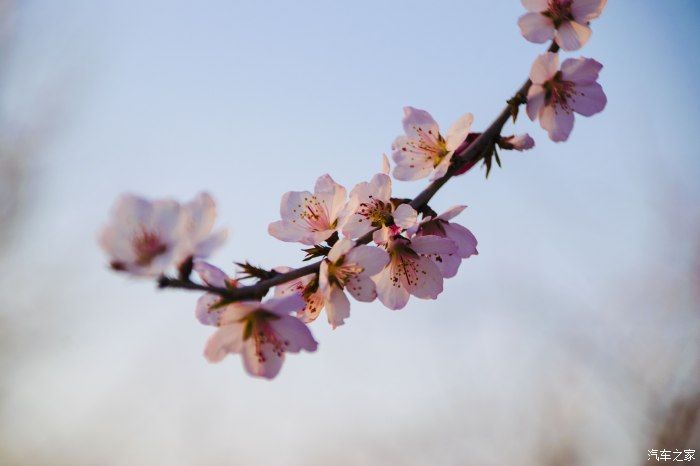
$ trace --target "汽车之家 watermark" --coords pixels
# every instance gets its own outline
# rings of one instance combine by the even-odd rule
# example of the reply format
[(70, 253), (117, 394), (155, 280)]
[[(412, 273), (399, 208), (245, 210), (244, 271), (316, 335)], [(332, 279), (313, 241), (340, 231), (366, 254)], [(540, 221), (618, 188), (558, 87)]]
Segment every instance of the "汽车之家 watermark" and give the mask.
[(664, 461), (662, 462), (673, 461), (677, 462), (694, 461), (695, 459), (695, 450), (688, 449), (681, 451), (682, 450), (650, 449), (648, 452), (648, 460), (654, 460), (658, 462)]

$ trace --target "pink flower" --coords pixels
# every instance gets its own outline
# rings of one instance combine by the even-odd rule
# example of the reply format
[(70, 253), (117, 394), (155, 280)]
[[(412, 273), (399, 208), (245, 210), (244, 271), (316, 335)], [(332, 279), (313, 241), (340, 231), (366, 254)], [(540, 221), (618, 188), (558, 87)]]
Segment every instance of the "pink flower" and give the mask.
[(434, 262), (444, 278), (450, 278), (456, 275), (462, 260), (474, 255), (478, 254), (477, 247), (477, 241), (473, 234), (465, 227), (449, 221), (465, 210), (466, 206), (455, 206), (434, 218), (430, 217), (424, 218), (420, 224), (410, 230), (413, 239), (423, 236), (431, 235), (450, 239), (456, 246), (456, 250), (451, 253), (441, 253), (423, 254)]
[(177, 262), (181, 262), (191, 257), (198, 258), (206, 258), (216, 249), (222, 245), (226, 240), (228, 236), (228, 232), (225, 228), (213, 234), (212, 231), (216, 218), (216, 204), (213, 198), (207, 193), (201, 192), (195, 198), (183, 206), (182, 210), (183, 220), (183, 239), (181, 247), (178, 253)]
[(535, 141), (530, 136), (526, 133), (519, 135), (513, 135), (501, 138), (498, 142), (499, 147), (506, 150), (511, 150), (522, 151), (532, 149), (535, 145)]
[(563, 62), (560, 70), (558, 70), (558, 55), (553, 53), (546, 53), (539, 56), (533, 64), (530, 75), (533, 84), (529, 90), (527, 98), (527, 113), (531, 120), (539, 118), (542, 128), (548, 131), (550, 139), (554, 141), (566, 141), (573, 127), (574, 118), (573, 111), (587, 117), (603, 110), (607, 103), (607, 99), (600, 85), (597, 81), (599, 72), (603, 68), (600, 63), (593, 59), (586, 58), (568, 59)]
[(469, 132), (473, 119), (473, 115), (469, 113), (462, 116), (448, 131), (446, 138), (441, 135), (437, 124), (428, 112), (410, 107), (404, 107), (403, 125), (406, 135), (397, 137), (392, 146), (392, 157), (396, 165), (393, 174), (397, 180), (414, 180), (424, 178), (432, 173), (431, 180), (443, 177), (450, 165), (451, 159), (455, 151), (466, 138)]
[[(318, 274), (313, 273), (302, 277), (279, 285), (275, 287), (274, 297), (283, 297), (297, 294), (303, 297), (306, 303), (304, 308), (296, 314), (304, 323), (309, 323), (315, 320), (320, 314), (325, 305), (325, 299), (323, 294), (319, 289)], [(291, 268), (283, 266), (274, 268), (275, 272), (283, 273), (290, 272)]]
[(160, 275), (172, 264), (181, 236), (181, 207), (175, 200), (160, 200), (152, 201), (130, 194), (125, 194), (118, 199), (112, 210), (112, 216), (108, 224), (100, 233), (99, 244), (110, 257), (110, 264), (113, 269), (126, 272), (136, 276), (154, 277)]
[(326, 300), (326, 311), (329, 322), (334, 329), (338, 326), (343, 325), (345, 318), (349, 317), (350, 309), (350, 303), (343, 290), (347, 290), (356, 300), (363, 302), (372, 302), (377, 296), (375, 284), (370, 277), (380, 272), (389, 263), (389, 255), (383, 250), (376, 247), (362, 245), (356, 246), (353, 241), (346, 239), (338, 240), (321, 264), (319, 274), (319, 288)]
[(380, 273), (372, 277), (376, 284), (376, 289), (379, 299), (384, 305), (393, 310), (401, 309), (407, 304), (410, 295), (425, 299), (436, 299), (443, 289), (443, 277), (440, 270), (429, 256), (452, 254), (457, 251), (457, 247), (452, 240), (432, 235), (417, 236), (410, 240), (400, 236), (392, 237), (387, 244), (387, 250), (390, 256), (390, 262)]
[(336, 183), (328, 174), (318, 177), (313, 195), (309, 191), (299, 192), (293, 191), (283, 194), (280, 210), (282, 220), (269, 224), (268, 231), (271, 235), (280, 240), (290, 242), (298, 242), (308, 245), (315, 245), (329, 238), (337, 229), (338, 215), (344, 204), (346, 192), (344, 187)]
[[(220, 269), (206, 262), (199, 260), (194, 260), (193, 269), (204, 283), (210, 286), (226, 289), (235, 289), (238, 285), (236, 280), (231, 278), (224, 272)], [(220, 317), (225, 307), (221, 305), (221, 297), (213, 293), (206, 293), (198, 299), (196, 306), (195, 314), (197, 318), (202, 324), (207, 325), (218, 326)]]
[(401, 204), (395, 208), (391, 200), (391, 180), (388, 175), (382, 173), (374, 175), (370, 182), (363, 182), (356, 185), (350, 193), (349, 200), (341, 216), (340, 229), (345, 237), (355, 239), (360, 237), (376, 228), (380, 228), (372, 234), (374, 241), (378, 244), (384, 244), (387, 240), (388, 236), (398, 234), (403, 230), (414, 225), (417, 219), (417, 212), (409, 204)]
[(518, 23), (523, 36), (531, 42), (542, 43), (552, 39), (564, 50), (570, 51), (579, 49), (587, 42), (591, 34), (591, 30), (588, 26), (590, 21), (600, 16), (608, 0), (522, 0), (523, 5), (529, 12), (520, 17)]
[(243, 359), (244, 366), (251, 375), (271, 379), (279, 373), (286, 353), (299, 353), (302, 349), (313, 353), (317, 348), (317, 344), (307, 326), (300, 320), (289, 314), (304, 309), (305, 303), (300, 295), (294, 294), (287, 297), (270, 299), (262, 303), (257, 301), (242, 301), (227, 305), (219, 318), (219, 327), (209, 339), (205, 347), (204, 354), (208, 362), (220, 362), (228, 353), (240, 353)]

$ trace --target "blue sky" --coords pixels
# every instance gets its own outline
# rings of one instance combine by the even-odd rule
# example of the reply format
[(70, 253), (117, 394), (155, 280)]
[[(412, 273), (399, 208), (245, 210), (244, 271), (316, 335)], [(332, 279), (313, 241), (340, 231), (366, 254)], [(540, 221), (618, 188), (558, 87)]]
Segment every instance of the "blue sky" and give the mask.
[[(600, 80), (608, 96), (607, 110), (592, 118), (577, 118), (569, 143), (555, 144), (524, 115), (505, 132), (530, 132), (538, 145), (530, 152), (503, 155), (504, 166), (485, 181), (480, 169), (450, 182), (434, 199), (436, 211), (461, 203), (470, 205), (460, 219), (478, 238), (480, 255), (466, 262), (438, 301), (414, 301), (395, 314), (376, 305), (355, 304), (348, 325), (331, 333), (321, 321), (312, 326), (321, 344), (319, 354), (293, 357), (273, 385), (247, 379), (236, 359), (211, 367), (199, 355), (208, 332), (192, 319), (195, 294), (154, 292), (149, 284), (128, 281), (107, 271), (94, 239), (115, 197), (124, 191), (186, 199), (205, 189), (219, 200), (221, 222), (232, 230), (229, 243), (213, 259), (225, 268), (244, 258), (267, 266), (299, 264), (301, 256), (295, 245), (281, 243), (266, 235), (267, 224), (278, 218), (279, 199), (285, 191), (309, 189), (324, 172), (349, 188), (380, 170), (380, 157), (399, 133), (403, 105), (428, 109), (444, 128), (466, 111), (474, 113), (476, 130), (486, 127), (527, 76), (532, 60), (546, 48), (523, 40), (515, 22), (524, 9), (515, 1), (358, 2), (118, 1), (23, 3), (16, 21), (17, 44), (3, 101), (20, 120), (45, 116), (52, 130), (44, 151), (33, 162), (27, 188), (31, 200), (7, 265), (15, 272), (0, 283), (7, 300), (5, 315), (25, 349), (9, 386), (5, 412), (25, 420), (11, 430), (17, 456), (36, 441), (31, 425), (46, 424), (37, 451), (61, 451), (68, 459), (103, 460), (108, 452), (117, 464), (153, 462), (215, 462), (232, 454), (278, 464), (305, 463), (310, 449), (303, 429), (314, 430), (330, 456), (338, 454), (347, 435), (375, 463), (375, 435), (401, 446), (445, 425), (476, 445), (500, 445), (511, 433), (499, 419), (515, 408), (524, 427), (541, 414), (518, 411), (519, 385), (536, 400), (550, 372), (581, 365), (595, 374), (581, 392), (602, 434), (582, 434), (585, 441), (609, 441), (623, 460), (640, 452), (624, 432), (645, 427), (627, 417), (644, 403), (629, 381), (609, 381), (611, 352), (637, 371), (632, 355), (663, 318), (668, 330), (655, 341), (672, 361), (677, 341), (692, 341), (693, 262), (697, 256), (700, 122), (695, 96), (700, 65), (697, 34), (700, 6), (696, 1), (666, 2), (611, 1), (583, 50), (565, 56), (591, 56), (604, 64)], [(493, 438), (470, 431), (468, 413), (493, 413)], [(56, 279), (54, 298), (37, 305), (36, 276)], [(484, 459), (455, 437), (449, 443), (460, 458)], [(631, 402), (607, 419), (605, 413), (616, 403), (609, 382)], [(413, 196), (425, 183), (395, 182), (396, 195)], [(72, 434), (90, 438), (94, 446), (81, 452), (63, 437)], [(53, 392), (40, 403), (31, 387), (48, 385)], [(279, 452), (261, 450), (261, 437), (279, 443)], [(116, 438), (126, 446), (114, 452), (104, 438)], [(131, 407), (135, 412), (113, 424), (106, 422)], [(147, 445), (170, 449), (158, 458)], [(145, 424), (141, 439), (130, 432)], [(398, 434), (396, 423), (414, 428)]]

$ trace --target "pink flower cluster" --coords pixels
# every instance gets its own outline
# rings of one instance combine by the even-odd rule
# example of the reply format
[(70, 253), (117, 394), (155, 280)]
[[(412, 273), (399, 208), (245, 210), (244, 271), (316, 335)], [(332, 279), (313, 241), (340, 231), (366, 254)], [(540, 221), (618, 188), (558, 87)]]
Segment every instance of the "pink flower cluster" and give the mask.
[[(527, 96), (527, 114), (531, 120), (539, 119), (541, 127), (547, 131), (551, 140), (558, 142), (567, 140), (572, 130), (574, 122), (574, 112), (584, 116), (591, 116), (602, 111), (607, 103), (606, 96), (597, 80), (602, 65), (594, 59), (586, 58), (570, 58), (564, 61), (559, 69), (557, 53), (548, 52), (538, 57), (533, 64), (529, 77), (532, 83)], [(529, 41), (540, 43), (553, 39), (559, 47), (566, 51), (578, 50), (587, 42), (591, 34), (590, 22), (600, 16), (608, 0), (521, 0), (528, 12), (520, 17), (519, 24), (523, 36)]]
[[(404, 309), (411, 297), (435, 300), (443, 290), (444, 280), (455, 276), (463, 260), (477, 254), (477, 240), (467, 228), (453, 221), (467, 206), (458, 205), (438, 215), (424, 203), (392, 197), (391, 166), (385, 155), (381, 172), (347, 190), (327, 174), (319, 177), (312, 191), (289, 191), (282, 196), (279, 220), (269, 224), (268, 234), (282, 241), (304, 244), (309, 257), (322, 258), (313, 267), (295, 271), (283, 265), (269, 271), (241, 264), (246, 276), (232, 277), (204, 260), (227, 239), (227, 230), (214, 230), (217, 209), (211, 196), (203, 192), (184, 205), (170, 199), (152, 200), (125, 194), (115, 204), (111, 219), (98, 238), (114, 270), (142, 277), (159, 277), (159, 284), (175, 282), (177, 287), (206, 291), (197, 302), (194, 315), (203, 324), (217, 328), (206, 343), (204, 355), (211, 363), (220, 361), (232, 352), (241, 355), (245, 369), (253, 376), (272, 378), (278, 375), (287, 353), (316, 350), (318, 345), (308, 327), (325, 310), (326, 319), (333, 329), (345, 324), (350, 315), (350, 298), (360, 302), (378, 301), (391, 310)], [(588, 117), (603, 110), (607, 99), (596, 79), (603, 65), (590, 58), (569, 58), (559, 67), (557, 49), (572, 50), (580, 48), (590, 37), (589, 22), (600, 15), (606, 0), (521, 0), (528, 11), (519, 21), (524, 37), (534, 42), (554, 41), (550, 51), (536, 58), (530, 73), (530, 81), (508, 104), (518, 106), (526, 100), (528, 117), (538, 119), (553, 141), (566, 141), (573, 127), (574, 112)], [(489, 169), (492, 155), (500, 166), (497, 149), (522, 151), (534, 148), (535, 142), (528, 134), (500, 136), (503, 123), (482, 133), (472, 133), (473, 114), (465, 113), (444, 134), (429, 112), (406, 106), (403, 121), (404, 132), (392, 143), (393, 178), (404, 181), (430, 178), (437, 190), (449, 177), (469, 170), (481, 157)], [(253, 295), (259, 299), (235, 299), (243, 295), (240, 280), (255, 278), (262, 280), (278, 276)], [(464, 157), (473, 142), (482, 151), (477, 158)], [(273, 298), (261, 299), (274, 286)], [(198, 275), (199, 282), (191, 281), (191, 271)], [(167, 277), (176, 270), (178, 279)]]

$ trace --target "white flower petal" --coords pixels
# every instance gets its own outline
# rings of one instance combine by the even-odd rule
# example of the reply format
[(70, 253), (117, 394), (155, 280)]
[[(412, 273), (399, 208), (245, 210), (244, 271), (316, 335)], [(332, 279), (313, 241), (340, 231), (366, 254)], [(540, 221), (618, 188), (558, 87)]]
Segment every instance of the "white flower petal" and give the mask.
[(564, 21), (559, 27), (556, 32), (555, 37), (556, 42), (560, 45), (563, 50), (572, 51), (580, 49), (588, 40), (592, 32), (590, 28), (587, 26), (574, 21)]
[(243, 341), (243, 326), (239, 324), (231, 324), (219, 328), (211, 335), (206, 344), (204, 352), (204, 356), (208, 361), (213, 363), (220, 362), (228, 353), (238, 353), (242, 351)]
[(533, 43), (543, 43), (552, 39), (555, 34), (555, 28), (551, 19), (537, 12), (528, 12), (520, 17), (518, 21), (518, 25), (524, 38)]
[(473, 114), (469, 113), (466, 113), (457, 120), (448, 131), (446, 139), (446, 147), (448, 151), (455, 151), (464, 141), (469, 133), (474, 119)]
[(326, 312), (329, 324), (335, 329), (339, 326), (344, 324), (344, 320), (350, 316), (350, 304), (348, 299), (344, 292), (335, 286), (332, 286), (326, 298)]
[(372, 278), (376, 285), (376, 290), (379, 300), (387, 307), (392, 310), (402, 309), (408, 302), (410, 295), (408, 291), (400, 280), (395, 280), (391, 264), (381, 272)]
[(361, 275), (352, 278), (346, 283), (345, 288), (357, 301), (364, 302), (372, 302), (377, 296), (375, 284), (373, 280), (368, 276)]
[(442, 220), (448, 221), (454, 218), (463, 212), (467, 207), (466, 205), (458, 205), (450, 208), (441, 214), (436, 217)]
[(416, 224), (418, 214), (416, 210), (408, 204), (404, 203), (399, 205), (393, 213), (394, 223), (400, 227), (406, 229), (411, 227)]
[(533, 84), (537, 84), (541, 85), (552, 78), (558, 70), (558, 54), (550, 52), (547, 52), (538, 56), (533, 63), (529, 76)]
[(365, 245), (359, 245), (354, 248), (347, 254), (346, 259), (347, 262), (359, 265), (363, 270), (360, 275), (367, 276), (372, 276), (380, 272), (389, 262), (389, 254), (383, 249)]

